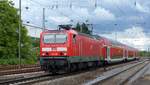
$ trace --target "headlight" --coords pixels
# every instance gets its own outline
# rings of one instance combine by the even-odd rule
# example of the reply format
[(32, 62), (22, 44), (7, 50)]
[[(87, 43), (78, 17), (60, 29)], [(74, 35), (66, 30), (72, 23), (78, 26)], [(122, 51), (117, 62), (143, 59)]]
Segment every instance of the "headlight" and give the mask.
[(51, 51), (53, 49), (49, 48), (42, 48), (42, 51)]
[(57, 51), (67, 51), (67, 48), (65, 47), (59, 47), (58, 46)]

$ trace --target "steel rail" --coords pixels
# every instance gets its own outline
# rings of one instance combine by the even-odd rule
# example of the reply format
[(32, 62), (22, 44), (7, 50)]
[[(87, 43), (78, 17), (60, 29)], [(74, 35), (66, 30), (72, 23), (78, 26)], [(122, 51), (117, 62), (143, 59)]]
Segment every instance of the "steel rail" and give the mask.
[[(93, 85), (103, 81), (102, 82), (106, 80), (111, 79), (113, 77), (118, 75), (134, 67), (138, 66), (138, 65), (143, 64), (145, 61), (147, 61), (147, 60), (141, 61), (141, 62), (136, 63), (129, 66), (129, 65), (124, 68), (116, 68), (116, 69), (112, 69), (112, 70), (108, 71), (101, 75), (97, 78), (93, 80), (85, 83), (83, 85)], [(113, 71), (112, 70), (113, 70)], [(112, 71), (112, 72), (111, 71)], [(112, 73), (113, 72), (113, 73)], [(109, 75), (108, 75), (109, 74)]]
[(36, 79), (42, 77), (50, 76), (50, 74), (45, 74), (41, 75), (35, 76), (24, 78), (13, 79), (9, 80), (0, 82), (0, 85), (7, 85), (15, 83), (29, 80)]
[[(148, 70), (148, 69), (150, 62), (149, 62), (146, 64), (135, 72), (135, 73), (131, 75), (126, 79), (119, 84), (121, 85), (125, 85), (126, 84), (129, 85), (130, 84), (137, 79)], [(128, 83), (129, 84), (127, 84), (127, 83)]]
[[(52, 80), (58, 78), (69, 76), (79, 74), (86, 72), (87, 72), (87, 70), (82, 70), (84, 71), (80, 71), (68, 73), (62, 75), (58, 75), (46, 74), (38, 76), (34, 76), (25, 78), (21, 77), (23, 78), (13, 79), (9, 80), (0, 82), (0, 85), (7, 85), (16, 83), (18, 85), (25, 85), (26, 83), (26, 85), (39, 82), (48, 80)], [(121, 66), (125, 64), (119, 64), (119, 67), (117, 63), (117, 67), (113, 67), (115, 66), (113, 65), (107, 67), (112, 67), (110, 70), (121, 67)], [(90, 70), (88, 70), (88, 73), (90, 71), (94, 71), (92, 69)], [(132, 64), (134, 63), (132, 62), (128, 64), (131, 64)], [(105, 70), (102, 71), (105, 72)], [(103, 69), (102, 67), (101, 69)], [(126, 63), (127, 64), (129, 63)]]

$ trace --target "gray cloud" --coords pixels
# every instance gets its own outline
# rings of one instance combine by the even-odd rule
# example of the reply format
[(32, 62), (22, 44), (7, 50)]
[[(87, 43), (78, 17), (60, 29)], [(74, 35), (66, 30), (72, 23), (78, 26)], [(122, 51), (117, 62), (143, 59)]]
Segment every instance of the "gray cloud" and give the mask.
[[(46, 15), (45, 13), (46, 19), (46, 27), (50, 29), (54, 29), (56, 28), (58, 24), (75, 23), (79, 22), (77, 21), (84, 22), (88, 19), (89, 21), (89, 23), (93, 23), (94, 28), (94, 32), (95, 31), (101, 34), (106, 33), (111, 33), (117, 31), (117, 32), (121, 32), (129, 28), (136, 27), (140, 27), (143, 29), (143, 33), (145, 33), (145, 36), (150, 36), (150, 29), (149, 31), (150, 25), (150, 21), (149, 23), (150, 17), (150, 1), (148, 0), (22, 0), (22, 18), (24, 22), (25, 23), (29, 21), (31, 23), (30, 24), (42, 27), (42, 9), (45, 8), (46, 8)], [(20, 0), (13, 0), (15, 3), (15, 7), (18, 8), (18, 1)], [(26, 7), (29, 7), (29, 9), (26, 9)], [(73, 22), (69, 22), (72, 20), (73, 20)], [(95, 5), (95, 1), (97, 2)]]

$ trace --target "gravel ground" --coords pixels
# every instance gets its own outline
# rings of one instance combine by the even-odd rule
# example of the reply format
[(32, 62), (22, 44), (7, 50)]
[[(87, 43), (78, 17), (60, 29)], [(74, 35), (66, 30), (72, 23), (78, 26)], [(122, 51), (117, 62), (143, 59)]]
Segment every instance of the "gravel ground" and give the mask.
[(112, 78), (98, 84), (99, 85), (111, 85), (109, 84), (114, 85), (121, 85), (122, 82), (124, 82), (124, 80), (128, 79), (130, 75), (131, 76), (132, 75), (145, 65), (146, 63), (142, 64), (141, 64), (132, 68), (133, 69), (130, 69), (116, 76), (112, 77)]
[(149, 68), (142, 77), (141, 77), (134, 82), (133, 81), (132, 85), (150, 85), (150, 65), (149, 63)]
[[(47, 81), (42, 82), (33, 84), (34, 85), (80, 85), (91, 80), (95, 79), (96, 78), (104, 72), (104, 70), (105, 69), (101, 68), (99, 69), (98, 69), (91, 71), (83, 73), (82, 73), (75, 75), (61, 78), (53, 80)], [(111, 67), (106, 68), (109, 69), (113, 67)], [(121, 64), (124, 65), (126, 64)]]
[(97, 75), (101, 73), (102, 73), (102, 69), (97, 69), (96, 71), (83, 73), (77, 75), (66, 77), (61, 78), (49, 81), (39, 82), (41, 83), (36, 83), (33, 85), (78, 85), (83, 83), (84, 82), (88, 82), (85, 80), (89, 80), (97, 77), (94, 75)]
[(133, 83), (132, 85), (150, 85), (150, 73), (149, 75), (145, 75), (145, 76), (140, 78), (134, 82)]

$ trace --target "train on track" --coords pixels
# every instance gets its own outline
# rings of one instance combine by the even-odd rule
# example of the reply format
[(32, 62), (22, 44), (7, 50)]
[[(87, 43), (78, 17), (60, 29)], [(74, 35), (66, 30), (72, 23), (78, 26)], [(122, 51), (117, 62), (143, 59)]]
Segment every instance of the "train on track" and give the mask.
[(61, 71), (72, 71), (89, 67), (102, 65), (116, 62), (120, 62), (124, 61), (133, 60), (137, 58), (138, 54), (138, 50), (134, 48), (130, 47), (126, 45), (113, 40), (108, 39), (104, 37), (102, 37), (98, 35), (90, 35), (78, 32), (71, 28), (67, 29), (59, 30), (47, 30), (42, 32), (40, 36), (40, 63), (42, 70), (54, 73)]

